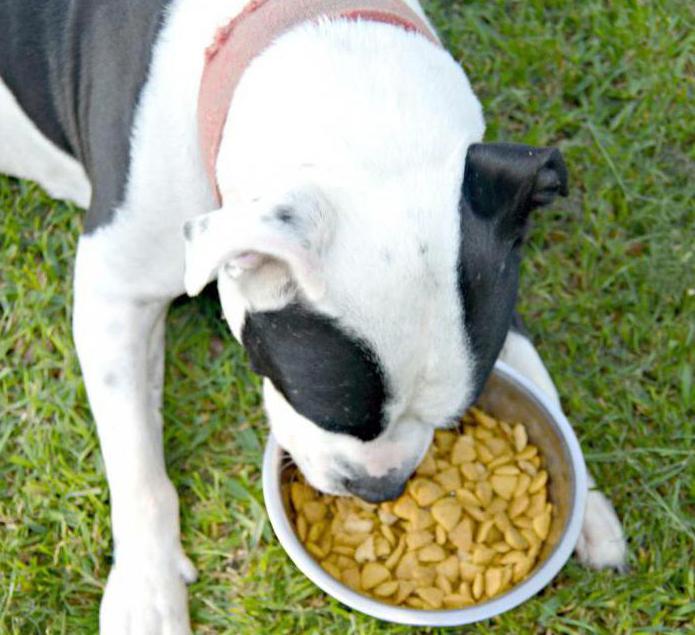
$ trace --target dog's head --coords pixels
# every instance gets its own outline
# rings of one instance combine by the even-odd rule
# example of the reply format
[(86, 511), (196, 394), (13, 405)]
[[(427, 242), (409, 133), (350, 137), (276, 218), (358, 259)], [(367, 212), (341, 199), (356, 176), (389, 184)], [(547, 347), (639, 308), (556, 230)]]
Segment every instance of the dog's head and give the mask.
[(252, 63), (234, 94), (217, 164), (217, 179), (225, 207), (192, 220), (186, 231), (186, 287), (193, 294), (217, 274), (222, 307), (232, 330), (245, 347), (253, 368), (264, 377), (265, 404), (274, 434), (314, 486), (331, 493), (354, 493), (369, 501), (396, 497), (428, 447), (435, 428), (452, 423), (477, 396), (500, 350), (509, 327), (517, 291), (520, 246), (531, 210), (566, 192), (566, 171), (558, 150), (499, 144), (476, 144), (484, 132), (482, 110), (463, 71), (450, 55), (424, 38), (387, 25), (325, 20), (287, 33)]
[(531, 211), (567, 191), (567, 172), (558, 150), (506, 144), (470, 144), (461, 167), (415, 174), (406, 188), (402, 181), (372, 183), (370, 187), (343, 188), (326, 184), (300, 186), (262, 197), (236, 209), (221, 208), (186, 224), (186, 290), (195, 295), (216, 273), (225, 317), (247, 351), (253, 369), (264, 377), (265, 404), (277, 442), (288, 450), (311, 483), (326, 492), (355, 494), (372, 502), (397, 496), (429, 445), (434, 429), (454, 422), (478, 395), (508, 333), (517, 292), (521, 245)]

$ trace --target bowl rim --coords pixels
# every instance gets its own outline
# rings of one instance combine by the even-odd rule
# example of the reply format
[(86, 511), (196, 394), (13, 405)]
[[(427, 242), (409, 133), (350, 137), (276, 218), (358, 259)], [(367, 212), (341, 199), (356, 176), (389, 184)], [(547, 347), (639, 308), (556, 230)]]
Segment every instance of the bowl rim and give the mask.
[(587, 472), (581, 448), (571, 426), (559, 407), (534, 384), (505, 363), (497, 360), (493, 371), (521, 387), (548, 414), (558, 430), (570, 460), (570, 470), (573, 476), (573, 500), (566, 528), (551, 553), (536, 571), (524, 581), (500, 596), (477, 605), (456, 609), (424, 610), (391, 605), (360, 594), (335, 579), (318, 564), (301, 543), (293, 530), (283, 505), (278, 474), (283, 451), (271, 433), (268, 437), (262, 465), (262, 482), (264, 499), (270, 521), (278, 540), (290, 558), (303, 574), (321, 589), (342, 603), (367, 615), (391, 622), (416, 626), (459, 626), (485, 620), (508, 611), (531, 598), (552, 581), (572, 554), (578, 539), (584, 514), (588, 487)]

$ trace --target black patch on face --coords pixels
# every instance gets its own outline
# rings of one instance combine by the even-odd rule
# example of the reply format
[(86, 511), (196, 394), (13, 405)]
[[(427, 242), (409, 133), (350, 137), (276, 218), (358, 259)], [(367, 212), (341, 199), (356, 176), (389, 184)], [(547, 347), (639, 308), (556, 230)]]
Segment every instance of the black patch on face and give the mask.
[(541, 148), (512, 144), (474, 144), (468, 150), (460, 205), (461, 239), (458, 267), (459, 290), (464, 308), (465, 327), (475, 359), (475, 398), (479, 394), (498, 356), (512, 322), (518, 287), (520, 260), (520, 250), (530, 211), (551, 202), (557, 194), (567, 195), (567, 171), (559, 151), (551, 148)]
[(151, 61), (151, 54), (162, 24), (164, 14), (171, 0), (139, 0), (132, 2), (97, 0), (1, 0), (0, 5), (0, 75), (22, 109), (42, 133), (59, 148), (77, 159), (84, 167), (92, 186), (92, 199), (85, 221), (86, 234), (110, 222), (124, 195), (130, 160), (130, 143), (133, 120)]
[(242, 332), (242, 341), (255, 372), (268, 378), (288, 402), (297, 412), (325, 430), (351, 435), (365, 441), (373, 440), (382, 432), (384, 407), (389, 395), (383, 371), (369, 345), (340, 327), (335, 320), (311, 311), (297, 304), (292, 304), (278, 311), (247, 313)]

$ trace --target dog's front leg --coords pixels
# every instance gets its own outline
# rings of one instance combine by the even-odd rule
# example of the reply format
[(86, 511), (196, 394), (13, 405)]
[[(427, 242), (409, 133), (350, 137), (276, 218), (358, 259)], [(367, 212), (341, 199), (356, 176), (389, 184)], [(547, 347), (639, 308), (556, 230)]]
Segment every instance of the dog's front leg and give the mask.
[[(606, 496), (595, 488), (595, 483), (590, 474), (586, 509), (581, 532), (576, 548), (576, 554), (583, 564), (597, 569), (612, 567), (621, 570), (625, 568), (626, 552), (626, 545), (620, 521), (611, 503)], [(537, 351), (529, 339), (518, 332), (510, 331), (500, 354), (500, 358), (534, 383), (549, 396), (556, 405), (561, 408), (559, 397), (554, 384)]]
[(115, 557), (101, 605), (100, 630), (102, 634), (184, 634), (190, 632), (185, 584), (195, 579), (195, 569), (183, 552), (180, 542), (177, 494), (165, 471), (162, 442), (162, 421), (160, 412), (164, 353), (164, 322), (169, 299), (146, 299), (136, 292), (137, 280), (125, 280), (123, 274), (114, 274), (83, 237), (79, 244), (75, 276), (74, 335), (90, 403), (96, 422), (111, 495), (112, 525)]

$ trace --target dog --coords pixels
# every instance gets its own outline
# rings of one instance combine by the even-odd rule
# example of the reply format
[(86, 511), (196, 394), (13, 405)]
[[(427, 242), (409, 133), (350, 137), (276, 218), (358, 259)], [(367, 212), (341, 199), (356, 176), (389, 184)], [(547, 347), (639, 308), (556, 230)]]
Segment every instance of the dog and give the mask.
[[(170, 301), (186, 292), (193, 296), (216, 278), (225, 319), (263, 381), (264, 403), (273, 433), (312, 484), (323, 491), (377, 501), (397, 497), (429, 445), (435, 428), (451, 425), (476, 398), (498, 357), (536, 383), (559, 406), (555, 385), (514, 313), (522, 242), (531, 211), (567, 193), (567, 170), (558, 149), (482, 142), (485, 126), (481, 107), (463, 70), (443, 47), (416, 0), (71, 0), (59, 3), (7, 0), (0, 6), (0, 173), (36, 180), (53, 196), (87, 209), (76, 257), (74, 281), (74, 339), (98, 432), (110, 490), (115, 556), (101, 605), (101, 633), (189, 633), (186, 584), (197, 576), (181, 546), (177, 497), (164, 466), (161, 413), (165, 318)], [(608, 499), (591, 490), (577, 553), (580, 561), (595, 568), (624, 566), (626, 550), (621, 525)]]

